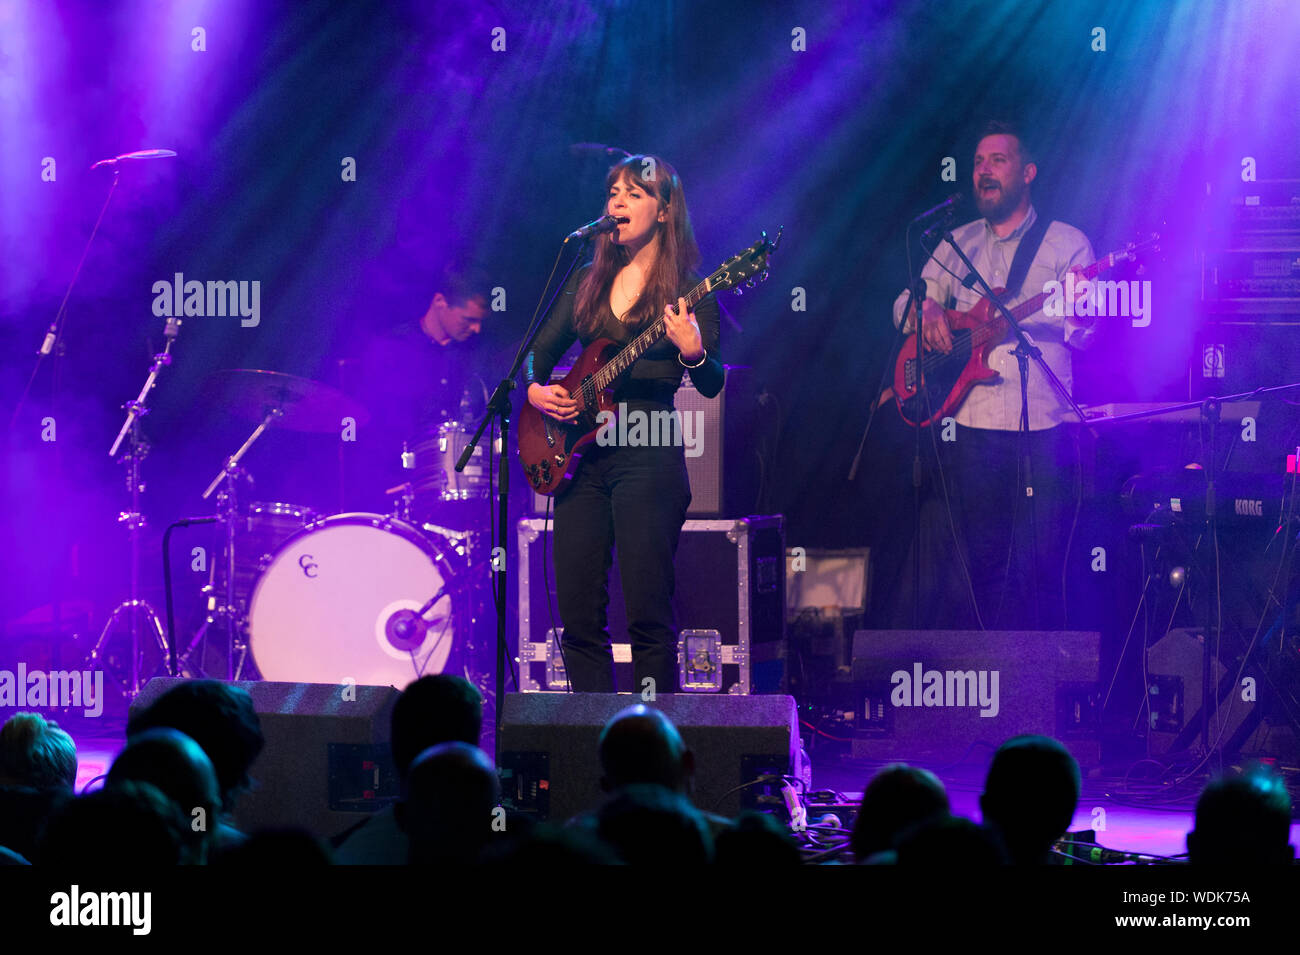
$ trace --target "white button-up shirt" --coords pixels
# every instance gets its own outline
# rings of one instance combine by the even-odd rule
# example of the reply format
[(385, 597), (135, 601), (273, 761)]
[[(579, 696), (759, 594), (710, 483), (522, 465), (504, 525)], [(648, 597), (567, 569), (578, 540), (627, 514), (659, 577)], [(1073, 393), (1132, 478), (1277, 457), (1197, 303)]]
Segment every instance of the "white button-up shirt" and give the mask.
[[(1020, 374), (1014, 350), (1017, 342), (1010, 330), (1007, 337), (989, 352), (989, 367), (1001, 377), (974, 386), (953, 417), (960, 425), (995, 430), (1018, 430), (1021, 410)], [(1087, 266), (1094, 262), (1093, 248), (1085, 235), (1077, 229), (1055, 220), (1048, 228), (1017, 296), (1007, 304), (1012, 307), (1043, 292), (1049, 281), (1063, 282), (1070, 267)], [(976, 220), (953, 230), (954, 239), (993, 288), (1003, 287), (1022, 236), (1031, 228), (1037, 217), (1032, 205), (1024, 221), (1006, 238), (997, 237), (987, 219)], [(1067, 389), (1072, 390), (1071, 348), (1081, 349), (1089, 346), (1096, 328), (1082, 325), (1074, 316), (1046, 316), (1041, 310), (1020, 323)], [(944, 241), (922, 271), (928, 297), (945, 306), (954, 298), (956, 310), (967, 311), (983, 298), (978, 288), (968, 289), (938, 262), (963, 279), (968, 269)], [(1075, 417), (1072, 412), (1031, 359), (1029, 373), (1030, 430), (1043, 430)], [(894, 302), (894, 322), (897, 327), (908, 295), (905, 290)]]

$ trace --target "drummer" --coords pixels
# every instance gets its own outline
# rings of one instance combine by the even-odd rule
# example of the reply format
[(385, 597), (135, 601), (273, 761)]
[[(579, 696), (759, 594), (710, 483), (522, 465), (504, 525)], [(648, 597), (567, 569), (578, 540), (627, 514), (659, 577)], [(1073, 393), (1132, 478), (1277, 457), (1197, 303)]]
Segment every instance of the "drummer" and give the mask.
[(446, 266), (428, 309), (419, 322), (420, 330), (434, 346), (429, 401), (425, 402), (423, 425), (454, 419), (462, 419), (467, 423), (479, 410), (486, 399), (484, 375), (491, 371), (481, 366), (482, 349), (477, 347), (483, 321), (488, 313), (486, 276)]
[(370, 333), (362, 344), (354, 394), (374, 413), (368, 433), (359, 434), (356, 450), (368, 474), (353, 474), (354, 485), (359, 482), (377, 494), (367, 495), (366, 506), (380, 512), (388, 509), (381, 489), (402, 479), (402, 448), (447, 421), (475, 421), (486, 407), (487, 381), (508, 371), (508, 364), (494, 368), (499, 359), (483, 329), (489, 310), (491, 283), (483, 270), (450, 265), (441, 270), (434, 284), (435, 290), (426, 312), (417, 320), (407, 317), (398, 326)]

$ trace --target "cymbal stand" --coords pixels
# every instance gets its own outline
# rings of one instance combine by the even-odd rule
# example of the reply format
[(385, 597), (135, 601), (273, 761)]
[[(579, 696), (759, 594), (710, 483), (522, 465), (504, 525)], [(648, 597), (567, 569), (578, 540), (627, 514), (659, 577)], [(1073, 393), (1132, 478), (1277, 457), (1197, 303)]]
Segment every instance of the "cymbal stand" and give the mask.
[(248, 651), (242, 632), (243, 615), (235, 600), (235, 536), (238, 519), (237, 480), (246, 472), (239, 466), (242, 458), (275, 420), (283, 415), (283, 407), (278, 405), (268, 409), (261, 421), (239, 449), (230, 456), (204, 492), (202, 498), (206, 501), (224, 482), (225, 486), (218, 497), (218, 505), (227, 536), (223, 556), (225, 575), (224, 603), (214, 603), (214, 597), (209, 598), (210, 611), (208, 625), (220, 619), (226, 632), (226, 648), (227, 680), (236, 680), (241, 678)]

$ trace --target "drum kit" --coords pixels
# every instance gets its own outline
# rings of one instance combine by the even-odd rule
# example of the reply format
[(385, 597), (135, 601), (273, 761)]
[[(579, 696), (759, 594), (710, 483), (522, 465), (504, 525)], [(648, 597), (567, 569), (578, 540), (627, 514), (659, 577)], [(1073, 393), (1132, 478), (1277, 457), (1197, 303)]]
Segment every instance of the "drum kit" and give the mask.
[[(329, 385), (276, 372), (242, 369), (215, 374), (216, 402), (257, 427), (208, 486), (203, 498), (216, 497), (216, 517), (178, 523), (215, 523), (222, 531), (221, 559), (212, 562), (205, 588), (206, 618), (189, 643), (176, 653), (176, 675), (297, 682), (404, 686), (421, 676), (445, 672), (465, 676), (488, 697), (490, 657), (496, 642), (476, 639), (477, 629), (491, 611), (488, 532), (486, 525), (489, 476), (480, 451), (461, 473), (453, 469), (470, 436), (462, 423), (447, 421), (407, 442), (401, 460), (412, 479), (387, 493), (394, 502), (390, 514), (350, 512), (324, 515), (306, 506), (286, 502), (242, 501), (250, 477), (240, 461), (268, 428), (338, 434), (341, 421), (350, 418), (364, 426), (370, 416), (358, 402)], [(123, 682), (128, 695), (139, 689), (139, 674)], [(171, 652), (157, 627), (161, 647)]]

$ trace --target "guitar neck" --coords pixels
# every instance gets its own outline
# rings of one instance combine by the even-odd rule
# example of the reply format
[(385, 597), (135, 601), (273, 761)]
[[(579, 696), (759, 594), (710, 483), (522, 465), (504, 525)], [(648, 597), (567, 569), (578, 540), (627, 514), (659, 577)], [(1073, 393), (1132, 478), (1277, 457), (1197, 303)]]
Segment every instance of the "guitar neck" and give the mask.
[[(1050, 294), (1044, 291), (1009, 310), (1018, 323), (1040, 311)], [(1113, 267), (1116, 253), (1111, 253), (1084, 269), (1081, 274), (1082, 279), (1090, 280), (1109, 268)]]
[[(660, 315), (655, 321), (640, 333), (626, 346), (615, 355), (595, 376), (595, 385), (598, 390), (605, 388), (625, 372), (643, 355), (666, 335), (666, 327), (664, 316)], [(688, 310), (700, 301), (712, 291), (712, 276), (699, 283), (684, 296)]]

